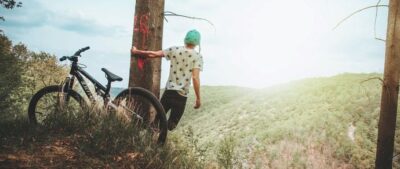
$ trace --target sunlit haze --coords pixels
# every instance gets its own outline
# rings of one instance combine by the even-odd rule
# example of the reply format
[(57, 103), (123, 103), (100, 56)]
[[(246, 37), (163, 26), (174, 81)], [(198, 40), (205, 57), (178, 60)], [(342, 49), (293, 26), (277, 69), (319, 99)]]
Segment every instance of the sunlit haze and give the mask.
[[(205, 18), (213, 22), (214, 26), (203, 21), (177, 17), (167, 17), (168, 21), (164, 21), (164, 27), (163, 48), (179, 45), (183, 45), (183, 37), (189, 29), (197, 29), (202, 33), (201, 52), (204, 57), (204, 70), (201, 74), (202, 85), (231, 85), (261, 88), (307, 77), (326, 76), (334, 75), (346, 72), (383, 72), (383, 66), (385, 43), (374, 39), (374, 25), (375, 9), (369, 9), (353, 16), (339, 27), (333, 30), (337, 23), (353, 12), (361, 8), (376, 4), (376, 0), (261, 0), (241, 1), (237, 0), (227, 1), (199, 0), (178, 1), (166, 0), (165, 10), (185, 15)], [(123, 82), (115, 83), (115, 86), (126, 87), (129, 79), (129, 66), (135, 1), (122, 0), (116, 1), (90, 0), (83, 1), (75, 0), (63, 1), (41, 0), (23, 1), (23, 7), (12, 10), (0, 9), (7, 21), (0, 23), (0, 27), (15, 43), (22, 42), (35, 51), (45, 51), (60, 56), (72, 54), (75, 50), (85, 46), (91, 46), (91, 50), (83, 54), (81, 62), (88, 66), (87, 71), (101, 81), (105, 82), (104, 74), (100, 70), (103, 66), (124, 78)], [(377, 35), (381, 38), (386, 38), (387, 8), (379, 9), (377, 24)], [(164, 58), (162, 69), (162, 88), (168, 76), (169, 63)], [(388, 4), (387, 0), (381, 4)]]

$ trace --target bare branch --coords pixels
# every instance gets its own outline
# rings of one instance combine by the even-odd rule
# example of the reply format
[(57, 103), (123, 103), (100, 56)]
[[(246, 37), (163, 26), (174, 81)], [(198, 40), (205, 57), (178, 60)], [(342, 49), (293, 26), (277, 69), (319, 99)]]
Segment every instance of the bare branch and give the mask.
[(375, 39), (381, 41), (386, 42), (386, 40), (381, 38), (375, 37)]
[(375, 80), (379, 80), (381, 81), (383, 86), (384, 82), (382, 78), (378, 77), (371, 77), (373, 78), (369, 78), (360, 82), (360, 87), (364, 93), (368, 100), (368, 103), (371, 103), (371, 99), (369, 93), (368, 95), (367, 88), (362, 84), (368, 81)]
[(367, 79), (360, 82), (361, 84), (371, 80), (379, 80), (383, 83), (384, 83), (383, 79), (379, 77), (374, 77)]
[[(386, 41), (380, 38), (378, 38), (377, 33), (377, 24), (378, 12), (379, 8), (377, 6), (376, 9), (374, 24), (374, 37), (376, 40), (380, 40), (384, 42)], [(377, 4), (376, 5), (376, 6), (380, 5), (380, 4), (382, 0), (378, 0)]]
[(365, 7), (354, 12), (349, 15), (340, 21), (333, 29), (334, 30), (337, 28), (344, 22), (350, 18), (354, 15), (365, 10), (372, 8), (386, 7), (390, 7), (387, 5), (375, 5), (371, 6)]
[(162, 14), (164, 14), (164, 17), (167, 22), (168, 22), (168, 21), (165, 16), (173, 16), (182, 17), (190, 19), (198, 20), (202, 20), (207, 22), (215, 28), (215, 26), (212, 22), (207, 19), (196, 17), (189, 16), (173, 13), (175, 12), (166, 11)]

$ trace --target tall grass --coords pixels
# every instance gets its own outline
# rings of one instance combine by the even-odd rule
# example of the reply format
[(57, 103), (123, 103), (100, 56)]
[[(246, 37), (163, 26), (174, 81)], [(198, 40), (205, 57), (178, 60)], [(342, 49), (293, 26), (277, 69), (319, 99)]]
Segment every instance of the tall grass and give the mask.
[[(54, 139), (67, 139), (72, 142), (72, 146), (77, 148), (77, 153), (84, 157), (78, 163), (86, 163), (89, 161), (95, 161), (94, 166), (99, 167), (123, 168), (174, 169), (186, 169), (219, 168), (218, 163), (209, 159), (205, 153), (208, 147), (201, 147), (198, 143), (198, 136), (190, 129), (186, 130), (185, 135), (173, 134), (168, 139), (166, 144), (162, 146), (156, 143), (152, 137), (141, 132), (135, 125), (128, 123), (112, 112), (92, 113), (88, 120), (86, 113), (78, 114), (73, 114), (66, 112), (58, 112), (50, 115), (43, 121), (43, 124), (35, 126), (29, 124), (26, 118), (20, 118), (10, 121), (0, 121), (0, 143), (3, 145), (12, 145), (14, 150), (24, 149), (28, 147), (33, 147), (39, 143), (50, 144), (46, 141)], [(219, 157), (226, 159), (223, 154)], [(37, 164), (32, 164), (32, 167), (37, 166)], [(86, 164), (83, 166), (90, 166), (90, 164)]]

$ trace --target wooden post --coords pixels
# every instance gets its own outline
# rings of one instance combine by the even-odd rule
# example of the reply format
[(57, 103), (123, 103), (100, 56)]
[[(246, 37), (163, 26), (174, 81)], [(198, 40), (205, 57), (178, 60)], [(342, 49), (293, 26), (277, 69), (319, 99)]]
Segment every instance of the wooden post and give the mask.
[[(141, 50), (159, 50), (162, 48), (162, 44), (164, 11), (164, 0), (136, 0), (135, 14), (134, 18), (134, 22), (133, 39), (132, 41), (134, 46)], [(148, 59), (138, 58), (131, 56), (130, 68), (130, 72), (129, 87), (142, 87), (151, 91), (155, 96), (159, 97), (160, 93), (161, 64), (161, 58), (152, 59)]]
[(384, 75), (381, 99), (381, 106), (379, 122), (378, 129), (378, 138), (376, 155), (375, 168), (378, 169), (387, 169), (392, 168), (392, 163), (394, 144), (394, 138), (395, 134), (399, 87), (400, 53), (400, 4), (399, 0), (390, 0), (389, 5), (389, 12), (387, 33), (386, 46), (386, 50), (384, 70)]

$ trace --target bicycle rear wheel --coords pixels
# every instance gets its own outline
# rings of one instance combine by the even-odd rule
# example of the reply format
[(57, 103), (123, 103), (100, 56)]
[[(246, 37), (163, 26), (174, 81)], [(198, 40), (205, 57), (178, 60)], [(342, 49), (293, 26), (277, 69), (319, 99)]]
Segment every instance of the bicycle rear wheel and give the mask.
[(138, 133), (141, 135), (146, 135), (150, 136), (153, 140), (157, 140), (158, 143), (162, 144), (165, 142), (167, 135), (167, 122), (165, 112), (161, 104), (157, 98), (150, 92), (142, 88), (134, 87), (125, 90), (118, 94), (115, 99), (115, 103), (124, 110), (123, 113), (128, 115), (131, 122), (136, 128), (140, 130)]
[(53, 117), (58, 113), (69, 113), (69, 115), (78, 115), (83, 113), (85, 104), (84, 100), (78, 92), (71, 90), (67, 93), (62, 91), (62, 87), (57, 85), (53, 86), (49, 86), (45, 87), (40, 90), (33, 96), (31, 100), (28, 108), (28, 112), (29, 122), (32, 124), (42, 124), (51, 117)]

